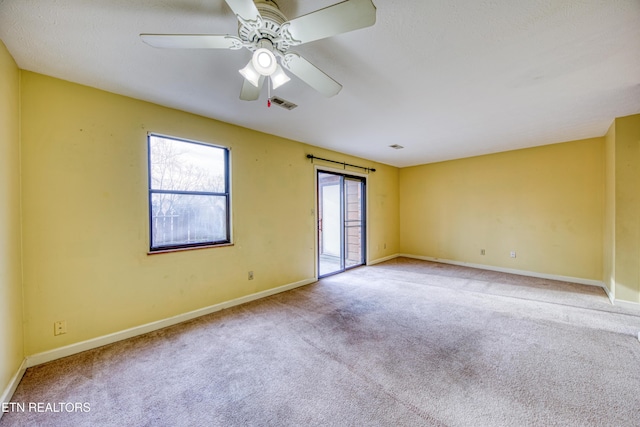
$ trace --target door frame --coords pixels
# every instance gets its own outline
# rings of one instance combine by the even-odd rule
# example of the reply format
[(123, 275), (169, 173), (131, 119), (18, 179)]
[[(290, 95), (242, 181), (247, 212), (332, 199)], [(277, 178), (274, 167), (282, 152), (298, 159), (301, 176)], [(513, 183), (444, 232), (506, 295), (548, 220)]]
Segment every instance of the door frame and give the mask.
[(319, 215), (318, 172), (324, 172), (337, 174), (345, 176), (350, 176), (363, 179), (364, 183), (364, 196), (365, 200), (364, 207), (364, 243), (363, 247), (364, 253), (364, 263), (361, 265), (369, 265), (369, 259), (369, 189), (368, 174), (350, 171), (342, 169), (318, 165), (314, 165), (314, 192), (315, 196), (314, 223), (314, 277), (318, 281), (319, 271)]

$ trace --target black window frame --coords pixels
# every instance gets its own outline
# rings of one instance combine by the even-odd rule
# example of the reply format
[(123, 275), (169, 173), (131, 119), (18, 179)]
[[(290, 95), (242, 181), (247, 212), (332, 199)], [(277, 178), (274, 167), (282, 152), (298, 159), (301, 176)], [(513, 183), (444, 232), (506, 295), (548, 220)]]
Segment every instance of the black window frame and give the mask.
[[(224, 146), (157, 133), (149, 132), (147, 135), (147, 155), (148, 201), (149, 241), (149, 253), (157, 253), (181, 250), (231, 245), (231, 221), (230, 166), (230, 148)], [(200, 195), (207, 196), (225, 197), (225, 207), (226, 217), (224, 220), (226, 231), (225, 239), (221, 240), (190, 243), (153, 246), (154, 239), (153, 212), (152, 199), (154, 194)], [(151, 138), (156, 137), (223, 150), (224, 156), (224, 192), (195, 191), (175, 190), (162, 190), (152, 188), (152, 173)]]

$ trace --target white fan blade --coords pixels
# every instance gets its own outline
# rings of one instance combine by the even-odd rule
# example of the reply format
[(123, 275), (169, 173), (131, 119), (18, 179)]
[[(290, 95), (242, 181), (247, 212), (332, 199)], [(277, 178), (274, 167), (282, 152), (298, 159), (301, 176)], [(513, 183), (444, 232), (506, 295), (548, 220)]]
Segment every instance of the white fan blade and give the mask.
[(184, 48), (207, 49), (238, 49), (242, 48), (242, 42), (238, 37), (227, 35), (190, 34), (139, 34), (142, 40), (151, 46), (159, 48)]
[(250, 83), (248, 80), (244, 79), (240, 97), (241, 100), (250, 101), (254, 101), (258, 99), (266, 76), (261, 76), (257, 87)]
[(287, 28), (292, 38), (300, 43), (304, 43), (328, 37), (373, 25), (376, 20), (376, 8), (371, 0), (348, 0), (308, 14), (307, 14), (283, 24), (283, 29)]
[(338, 94), (342, 88), (341, 85), (315, 66), (299, 55), (291, 52), (284, 56), (282, 63), (284, 67), (314, 89), (328, 97)]
[(257, 20), (260, 16), (259, 12), (254, 3), (253, 0), (225, 0), (228, 5), (236, 15), (245, 20), (249, 21), (253, 21)]

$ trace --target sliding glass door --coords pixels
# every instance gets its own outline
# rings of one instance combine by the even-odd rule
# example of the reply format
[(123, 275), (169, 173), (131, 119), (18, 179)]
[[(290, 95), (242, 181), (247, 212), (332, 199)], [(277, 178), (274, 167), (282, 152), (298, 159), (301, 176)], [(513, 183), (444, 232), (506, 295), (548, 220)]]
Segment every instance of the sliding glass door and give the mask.
[(341, 272), (349, 268), (365, 264), (365, 178), (330, 172), (318, 171), (317, 181), (318, 207), (318, 264), (319, 270), (317, 274), (321, 277)]

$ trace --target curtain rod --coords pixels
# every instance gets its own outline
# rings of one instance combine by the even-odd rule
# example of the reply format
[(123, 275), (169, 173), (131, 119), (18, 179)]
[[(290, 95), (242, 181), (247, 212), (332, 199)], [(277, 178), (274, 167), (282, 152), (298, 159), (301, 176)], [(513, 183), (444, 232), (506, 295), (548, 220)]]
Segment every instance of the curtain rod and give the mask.
[(351, 164), (343, 162), (336, 161), (323, 158), (317, 157), (311, 154), (307, 154), (306, 157), (312, 160), (312, 164), (314, 159), (320, 160), (324, 161), (338, 164), (343, 165), (343, 168), (349, 167), (353, 167), (365, 170), (367, 173), (370, 172), (374, 172), (377, 170), (374, 168), (370, 168)]

